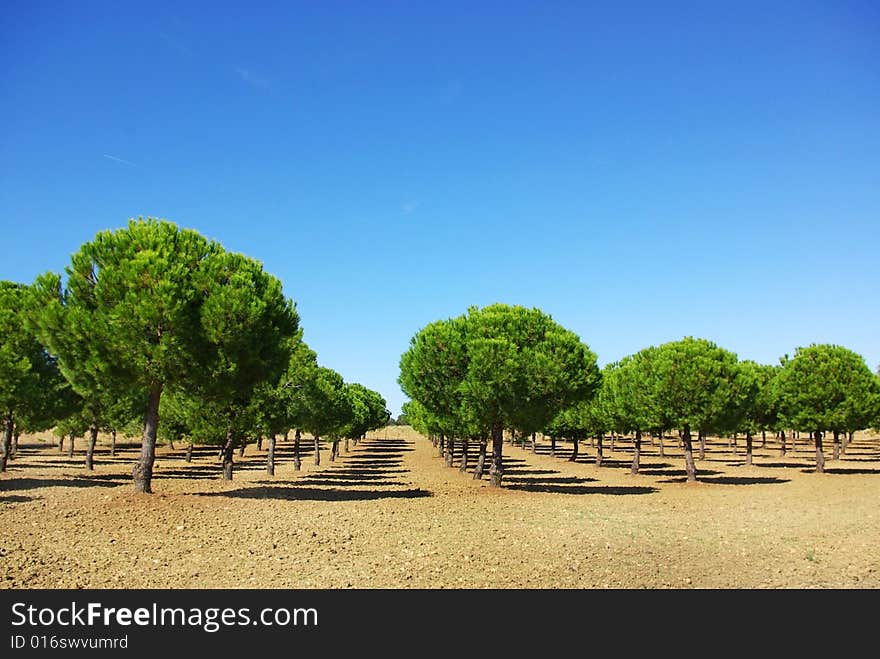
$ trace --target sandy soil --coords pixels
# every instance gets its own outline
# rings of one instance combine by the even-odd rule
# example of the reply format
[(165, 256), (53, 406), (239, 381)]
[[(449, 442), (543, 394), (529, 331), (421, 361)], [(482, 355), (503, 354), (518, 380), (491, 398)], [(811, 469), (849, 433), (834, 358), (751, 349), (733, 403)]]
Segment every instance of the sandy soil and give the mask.
[(670, 439), (664, 458), (646, 440), (640, 476), (628, 475), (631, 442), (621, 439), (600, 469), (592, 463), (596, 451), (586, 443), (576, 464), (565, 460), (571, 445), (560, 445), (559, 457), (549, 457), (549, 444), (539, 442), (537, 454), (506, 443), (505, 487), (499, 490), (444, 466), (431, 444), (408, 429), (381, 430), (331, 463), (326, 449), (317, 468), (306, 454), (303, 472), (292, 471), (290, 442), (279, 442), (276, 477), (264, 476), (265, 453), (251, 445), (237, 463), (234, 483), (222, 482), (214, 449), (198, 449), (191, 465), (183, 461), (184, 449), (160, 448), (152, 495), (133, 494), (129, 474), (138, 446), (125, 444), (114, 459), (101, 445), (94, 473), (84, 470), (81, 438), (71, 461), (45, 438), (23, 438), (20, 451), (0, 480), (0, 588), (108, 587), (113, 588), (243, 587), (278, 588), (880, 588), (880, 438), (860, 435), (841, 460), (828, 463), (827, 475), (812, 474), (813, 451), (803, 439), (795, 453), (781, 459), (774, 439), (757, 451), (753, 468), (742, 466), (743, 439), (738, 457), (729, 452), (726, 439), (711, 441), (706, 459), (697, 463), (702, 483), (685, 485), (682, 455)]

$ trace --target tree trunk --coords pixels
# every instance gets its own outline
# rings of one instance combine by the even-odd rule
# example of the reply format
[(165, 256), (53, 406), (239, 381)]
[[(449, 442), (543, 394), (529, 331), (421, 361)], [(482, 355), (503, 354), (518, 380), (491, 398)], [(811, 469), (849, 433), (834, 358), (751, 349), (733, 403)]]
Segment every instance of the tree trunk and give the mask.
[(764, 449), (766, 446), (766, 430), (762, 428), (762, 440), (761, 449)]
[(247, 444), (243, 443), (242, 444), (239, 448), (239, 457), (243, 457), (245, 453), (246, 445)]
[(699, 449), (699, 460), (705, 460), (705, 435), (704, 431), (700, 430), (698, 431)]
[(334, 462), (338, 454), (339, 448), (339, 439), (331, 439), (331, 452), (329, 458), (329, 462)]
[(439, 437), (438, 452), (438, 457), (443, 457), (445, 450), (445, 436), (442, 432)]
[(462, 458), (461, 456), (459, 471), (462, 473), (466, 473), (468, 465), (468, 457), (469, 441), (467, 438), (463, 438), (462, 441)]
[(550, 440), (550, 455), (551, 457), (555, 457), (556, 453), (556, 437), (555, 435), (551, 435)]
[(274, 431), (269, 437), (267, 457), (267, 463), (266, 472), (268, 476), (275, 476), (275, 459), (276, 437)]
[[(843, 431), (841, 441), (841, 455), (846, 455), (846, 450), (848, 446), (852, 439), (852, 432), (848, 433)], [(13, 455), (15, 452), (15, 448), (14, 446)], [(17, 438), (17, 432), (16, 435)]]
[(659, 456), (661, 457), (665, 457), (665, 453), (663, 439), (664, 439), (663, 432), (662, 430), (658, 435), (659, 445)]
[(152, 384), (150, 391), (148, 405), (146, 412), (140, 459), (133, 466), (132, 473), (135, 490), (142, 493), (151, 493), (151, 484), (152, 474), (155, 457), (155, 448), (159, 419), (159, 405), (162, 388), (160, 384)]
[(316, 466), (320, 465), (320, 449), (319, 436), (315, 434), (314, 439), (314, 463)]
[(13, 435), (11, 448), (8, 460), (14, 458), (18, 451), (18, 447), (20, 434), (20, 430), (15, 426)]
[(115, 428), (111, 430), (111, 439), (110, 456), (115, 458), (116, 452), (116, 448), (117, 432)]
[(696, 469), (694, 461), (693, 452), (690, 429), (689, 425), (687, 423), (682, 434), (682, 438), (687, 476), (687, 482), (696, 482)]
[(595, 448), (596, 446), (595, 440), (595, 436), (591, 435), (590, 435), (589, 439), (590, 439), (591, 448)]
[(12, 415), (9, 413), (3, 421), (3, 430), (2, 453), (0, 453), (0, 472), (5, 472), (7, 463), (11, 449), (11, 445), (14, 428), (14, 421)]
[(531, 451), (534, 455), (536, 452), (536, 432), (531, 433)]
[(75, 445), (75, 433), (71, 432), (69, 435), (69, 440), (67, 452), (67, 457), (72, 458), (74, 453)]
[(174, 444), (173, 439), (169, 439), (169, 446), (171, 450), (176, 450)]
[(283, 438), (285, 442), (289, 441), (289, 429), (284, 432)]
[(824, 466), (825, 462), (822, 443), (822, 435), (821, 431), (816, 431), (814, 434), (815, 447), (816, 451), (816, 473), (824, 473)]
[(502, 449), (503, 445), (503, 424), (497, 423), (493, 426), (492, 433), (493, 444), (492, 463), (490, 470), (490, 487), (500, 487), (503, 475)]
[(64, 449), (64, 434), (59, 435), (58, 445), (59, 453), (63, 453)]
[(572, 454), (567, 461), (576, 462), (578, 456), (579, 448), (579, 441), (577, 436), (572, 437), (573, 445)]
[(454, 459), (454, 439), (451, 435), (447, 441), (447, 446), (445, 454), (445, 463), (447, 467), (452, 467)]
[(780, 450), (780, 457), (785, 457), (786, 453), (786, 435), (785, 431), (781, 431), (780, 436), (781, 445)]
[(603, 460), (604, 456), (603, 451), (603, 447), (604, 433), (600, 432), (597, 437), (597, 452), (595, 460), (596, 467), (601, 467)]
[(85, 466), (87, 470), (91, 471), (94, 469), (93, 462), (94, 451), (97, 439), (98, 433), (97, 425), (92, 424), (89, 429), (89, 441), (87, 447), (85, 462)]
[(746, 436), (746, 465), (750, 467), (753, 463), (753, 456), (752, 452), (753, 446), (753, 440), (752, 436), (751, 431), (747, 431)]
[(613, 454), (614, 451), (615, 441), (615, 433), (612, 432), (610, 436), (610, 450)]
[(229, 481), (233, 480), (233, 472), (234, 462), (233, 458), (234, 452), (235, 434), (230, 424), (227, 430), (227, 435), (225, 443), (223, 447), (223, 458), (222, 462), (223, 472), (223, 480)]
[(193, 449), (193, 443), (194, 442), (190, 441), (187, 447), (185, 460), (187, 463), (191, 463), (192, 459)]
[(479, 480), (481, 479), (484, 471), (487, 449), (488, 438), (483, 435), (479, 440), (479, 451), (477, 463), (474, 471), (473, 478)]
[(299, 472), (301, 468), (300, 445), (301, 431), (298, 429), (295, 430), (293, 456), (294, 470)]
[(262, 451), (263, 438), (263, 434), (258, 434), (256, 441), (256, 448), (257, 452)]
[(835, 430), (833, 432), (833, 449), (832, 460), (838, 460), (840, 455), (840, 435), (839, 431)]
[(344, 440), (344, 452), (348, 453), (350, 449), (349, 440), (347, 436)]
[(738, 454), (737, 439), (738, 432), (734, 432), (731, 437), (729, 441), (729, 448), (732, 452), (734, 456)]
[(631, 474), (638, 474), (640, 465), (640, 453), (642, 438), (641, 431), (637, 430), (635, 434), (633, 458), (631, 468)]

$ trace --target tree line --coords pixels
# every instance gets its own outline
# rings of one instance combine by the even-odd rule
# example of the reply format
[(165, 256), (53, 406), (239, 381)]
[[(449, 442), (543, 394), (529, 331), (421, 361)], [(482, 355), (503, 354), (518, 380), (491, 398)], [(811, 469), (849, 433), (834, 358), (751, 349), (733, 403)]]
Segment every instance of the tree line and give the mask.
[(631, 473), (638, 474), (643, 434), (659, 438), (662, 456), (664, 432), (678, 430), (689, 482), (697, 479), (693, 440), (702, 459), (707, 435), (745, 435), (747, 462), (752, 463), (753, 438), (759, 433), (775, 432), (785, 455), (787, 434), (810, 432), (816, 447), (816, 472), (824, 472), (823, 436), (832, 432), (834, 460), (855, 431), (880, 426), (880, 372), (873, 374), (860, 355), (839, 345), (824, 344), (798, 348), (793, 357), (785, 356), (775, 366), (745, 360), (708, 340), (690, 337), (645, 349), (598, 369), (596, 355), (574, 334), (537, 309), (497, 304), (482, 308), (472, 307), (463, 316), (432, 322), (413, 335), (408, 350), (401, 356), (399, 383), (409, 398), (402, 415), (420, 432), (438, 439), (448, 466), (452, 466), (455, 442), (462, 443), (461, 472), (467, 471), (469, 443), (480, 444), (473, 478), (482, 478), (491, 438), (490, 485), (500, 486), (503, 476), (503, 441), (505, 430), (534, 440), (538, 432), (550, 437), (552, 455), (558, 437), (573, 441), (572, 461), (577, 457), (578, 441), (589, 437), (597, 441), (597, 464), (601, 466), (605, 436), (634, 435)]
[(98, 431), (110, 431), (115, 441), (117, 429), (141, 435), (141, 453), (131, 472), (136, 491), (150, 493), (157, 440), (189, 442), (188, 460), (193, 444), (216, 445), (220, 451), (223, 479), (233, 479), (234, 451), (251, 441), (268, 441), (266, 472), (273, 475), (276, 437), (294, 429), (294, 469), (300, 469), (300, 437), (303, 432), (313, 436), (315, 463), (320, 464), (320, 441), (329, 440), (331, 461), (338, 455), (340, 441), (358, 440), (368, 431), (383, 426), (390, 417), (384, 397), (360, 384), (345, 382), (341, 374), (318, 364), (316, 355), (303, 340), (296, 304), (283, 294), (281, 282), (251, 258), (227, 250), (196, 232), (163, 220), (138, 218), (122, 229), (102, 231), (73, 254), (63, 277), (51, 272), (39, 276), (33, 284), (0, 281), (0, 412), (3, 432), (0, 471), (5, 470), (19, 433), (55, 429), (62, 439), (68, 434), (72, 453), (74, 437), (89, 434), (86, 465), (91, 470)]

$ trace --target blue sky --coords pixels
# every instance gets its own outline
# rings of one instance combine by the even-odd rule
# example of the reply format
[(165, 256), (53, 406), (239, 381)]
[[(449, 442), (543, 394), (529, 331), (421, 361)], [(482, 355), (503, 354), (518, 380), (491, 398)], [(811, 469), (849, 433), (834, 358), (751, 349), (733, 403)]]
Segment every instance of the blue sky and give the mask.
[(747, 358), (769, 363), (811, 341), (839, 343), (860, 352), (874, 370), (880, 361), (880, 4), (868, 2), (423, 2), (202, 3), (6, 2), (0, 15), (0, 211), (4, 228), (0, 278), (29, 282), (43, 270), (62, 271), (79, 244), (138, 215), (168, 218), (262, 261), (297, 303), (306, 337), (323, 364), (384, 394), (395, 416), (404, 398), (397, 385), (398, 361), (413, 333), (432, 320), (458, 315), (469, 306), (500, 302), (540, 307), (582, 337), (605, 364), (648, 345), (692, 335), (709, 338)]

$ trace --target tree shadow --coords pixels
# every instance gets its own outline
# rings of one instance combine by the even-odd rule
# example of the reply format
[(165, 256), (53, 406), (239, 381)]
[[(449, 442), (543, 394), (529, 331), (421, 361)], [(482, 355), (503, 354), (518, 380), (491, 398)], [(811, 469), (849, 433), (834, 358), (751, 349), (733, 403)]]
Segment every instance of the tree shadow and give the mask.
[[(853, 469), (842, 467), (825, 467), (825, 473), (839, 475), (857, 475), (880, 474), (880, 468), (873, 469), (869, 468), (851, 468)], [(809, 469), (802, 469), (802, 473), (811, 473), (815, 472), (815, 468)]]
[(532, 492), (580, 495), (588, 494), (611, 495), (639, 495), (650, 494), (658, 491), (656, 487), (644, 486), (600, 486), (540, 484), (516, 484), (504, 485), (504, 489)]
[[(721, 476), (709, 477), (703, 476), (702, 472), (698, 472), (697, 477), (697, 481), (703, 483), (725, 485), (745, 485), (768, 484), (776, 484), (790, 482), (790, 479), (786, 479), (773, 477), (751, 477)], [(673, 483), (686, 483), (686, 476), (680, 478), (666, 479), (660, 482)]]
[(514, 467), (515, 468), (505, 469), (505, 473), (518, 475), (533, 474), (531, 475), (548, 474), (556, 474), (561, 473), (555, 470), (535, 469), (521, 469)]
[[(95, 477), (83, 478), (50, 478), (46, 479), (32, 478), (16, 478), (0, 481), (0, 491), (36, 489), (46, 487), (116, 487), (124, 483), (129, 478), (124, 476), (96, 475)], [(109, 478), (116, 478), (115, 482)]]
[(529, 477), (520, 477), (516, 475), (508, 475), (506, 472), (503, 478), (504, 482), (508, 482), (539, 485), (537, 484), (570, 483), (578, 483), (595, 482), (597, 479), (575, 476), (561, 476), (555, 477), (551, 476), (539, 477), (535, 478)]
[(405, 498), (423, 498), (433, 496), (432, 492), (418, 488), (403, 490), (343, 490), (316, 488), (273, 486), (275, 487), (252, 487), (222, 492), (196, 493), (186, 496), (224, 497), (233, 498), (256, 499), (327, 501), (354, 501)]
[(35, 496), (15, 495), (0, 495), (0, 503), (21, 503), (39, 499), (42, 499), (42, 497)]

